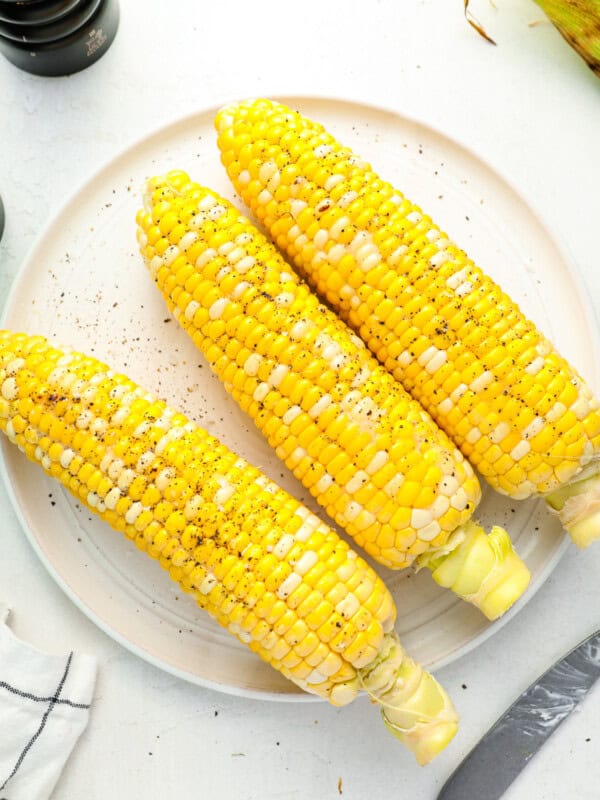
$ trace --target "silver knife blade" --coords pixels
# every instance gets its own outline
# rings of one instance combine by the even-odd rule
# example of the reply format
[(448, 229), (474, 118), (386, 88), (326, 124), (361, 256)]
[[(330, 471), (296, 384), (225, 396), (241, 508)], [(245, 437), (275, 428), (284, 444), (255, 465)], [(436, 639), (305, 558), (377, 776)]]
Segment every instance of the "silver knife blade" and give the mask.
[(499, 800), (517, 776), (549, 737), (582, 700), (600, 676), (600, 629), (588, 637), (539, 677), (510, 707), (497, 721), (465, 758), (444, 784), (436, 800), (464, 800), (471, 797), (480, 800)]

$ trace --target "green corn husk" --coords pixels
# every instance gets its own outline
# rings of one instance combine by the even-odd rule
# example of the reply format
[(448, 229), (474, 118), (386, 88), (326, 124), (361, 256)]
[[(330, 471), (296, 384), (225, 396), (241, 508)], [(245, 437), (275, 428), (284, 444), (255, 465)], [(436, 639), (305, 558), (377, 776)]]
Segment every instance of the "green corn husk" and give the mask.
[(559, 32), (595, 73), (600, 77), (600, 0), (535, 0)]
[[(600, 0), (534, 0), (563, 37), (576, 52), (581, 56), (596, 75), (600, 76)], [(467, 21), (477, 32), (491, 43), (496, 44), (471, 13), (469, 8), (470, 0), (464, 0), (464, 10)]]

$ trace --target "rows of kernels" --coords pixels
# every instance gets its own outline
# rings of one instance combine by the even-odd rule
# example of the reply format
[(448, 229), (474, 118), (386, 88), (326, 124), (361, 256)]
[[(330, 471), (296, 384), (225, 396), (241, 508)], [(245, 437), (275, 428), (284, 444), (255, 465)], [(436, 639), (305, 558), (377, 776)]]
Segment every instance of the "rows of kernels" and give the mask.
[[(58, 350), (41, 338), (0, 332), (0, 428), (28, 455), (93, 510), (161, 564), (201, 606), (262, 657), (305, 688), (329, 697), (337, 684), (355, 680), (356, 669), (376, 656), (385, 631), (392, 627), (395, 612), (392, 599), (379, 578), (334, 532), (265, 476), (157, 398), (88, 356)], [(344, 639), (330, 644), (319, 632), (324, 628), (344, 632)], [(368, 596), (359, 598), (358, 586), (369, 587)]]
[[(404, 567), (425, 550), (443, 542), (454, 529), (469, 518), (479, 500), (480, 487), (472, 471), (456, 449), (390, 375), (376, 362), (359, 339), (299, 281), (272, 246), (227, 201), (194, 184), (186, 184), (186, 191), (166, 197), (166, 189), (155, 179), (160, 188), (149, 194), (147, 208), (138, 215), (140, 248), (165, 300), (240, 406), (250, 414), (281, 458), (336, 521), (373, 557), (392, 567)], [(442, 478), (452, 473), (456, 478), (456, 497), (438, 503)], [(195, 236), (174, 241), (171, 231), (181, 232), (180, 219)], [(401, 508), (408, 512), (399, 525)]]
[[(515, 497), (548, 492), (571, 479), (600, 449), (600, 408), (589, 388), (518, 308), (421, 210), (338, 143), (322, 127), (277, 104), (261, 101), (229, 108), (216, 119), (223, 162), (240, 195), (311, 282), (363, 338), (378, 358), (418, 399), (495, 487)], [(265, 161), (278, 165), (280, 184), (265, 207), (261, 174)], [(263, 154), (256, 145), (253, 131), (260, 120), (261, 127), (280, 132), (270, 137), (270, 149)], [(243, 140), (246, 163), (241, 170), (240, 144)], [(280, 187), (292, 175), (285, 191)]]

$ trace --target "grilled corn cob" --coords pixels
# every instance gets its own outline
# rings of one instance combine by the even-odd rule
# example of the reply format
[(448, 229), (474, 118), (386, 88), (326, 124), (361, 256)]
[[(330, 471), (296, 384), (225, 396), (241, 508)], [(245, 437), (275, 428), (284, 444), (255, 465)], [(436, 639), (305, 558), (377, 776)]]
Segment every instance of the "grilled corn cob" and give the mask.
[(583, 547), (600, 536), (600, 406), (585, 382), (507, 296), (425, 214), (320, 125), (274, 101), (258, 100), (225, 107), (215, 119), (222, 161), (238, 193), (282, 249), (317, 290), (361, 336), (380, 361), (428, 411), (494, 488), (517, 499), (540, 494), (557, 513), (577, 544)]
[(0, 429), (33, 461), (63, 484), (74, 496), (153, 558), (218, 622), (297, 685), (338, 705), (347, 704), (363, 689), (381, 706), (387, 726), (413, 751), (419, 763), (426, 763), (450, 741), (456, 730), (457, 716), (447, 695), (434, 678), (406, 655), (393, 631), (395, 612), (393, 600), (379, 576), (337, 534), (266, 476), (152, 394), (90, 356), (53, 346), (45, 338), (0, 330)]
[(336, 521), (375, 559), (391, 568), (428, 564), (435, 555), (434, 579), (481, 608), (492, 619), (502, 614), (524, 590), (530, 575), (514, 551), (505, 530), (497, 527), (488, 535), (470, 519), (480, 498), (480, 486), (469, 464), (423, 410), (370, 354), (358, 337), (297, 278), (271, 243), (225, 199), (193, 182), (182, 171), (149, 180), (143, 209), (138, 214), (138, 238), (144, 259), (167, 304), (243, 410), (247, 411), (281, 458)]

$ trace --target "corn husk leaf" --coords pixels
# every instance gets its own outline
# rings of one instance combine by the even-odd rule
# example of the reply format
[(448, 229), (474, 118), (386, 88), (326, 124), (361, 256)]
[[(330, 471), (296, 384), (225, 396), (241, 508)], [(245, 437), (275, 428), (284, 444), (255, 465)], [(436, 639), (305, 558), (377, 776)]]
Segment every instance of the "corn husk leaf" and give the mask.
[(535, 0), (562, 36), (586, 62), (595, 73), (600, 76), (600, 0)]
[[(585, 61), (592, 70), (600, 77), (600, 0), (534, 0), (567, 42)], [(494, 41), (472, 14), (469, 7), (471, 0), (464, 0), (464, 13), (469, 24), (483, 37), (494, 45)]]

